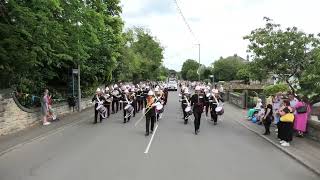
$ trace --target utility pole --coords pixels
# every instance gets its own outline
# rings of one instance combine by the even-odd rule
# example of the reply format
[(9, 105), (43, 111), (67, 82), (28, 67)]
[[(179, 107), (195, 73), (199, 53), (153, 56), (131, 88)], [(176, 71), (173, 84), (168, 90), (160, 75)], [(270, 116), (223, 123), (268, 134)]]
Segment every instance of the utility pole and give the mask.
[(78, 65), (78, 110), (80, 113), (81, 109), (81, 95), (80, 80), (80, 65)]
[(78, 21), (76, 24), (78, 32), (78, 61), (79, 59), (78, 68), (78, 112), (81, 112), (81, 94), (80, 79), (80, 55), (79, 56), (80, 48), (80, 37), (79, 39), (80, 28), (81, 24), (82, 26), (81, 22)]

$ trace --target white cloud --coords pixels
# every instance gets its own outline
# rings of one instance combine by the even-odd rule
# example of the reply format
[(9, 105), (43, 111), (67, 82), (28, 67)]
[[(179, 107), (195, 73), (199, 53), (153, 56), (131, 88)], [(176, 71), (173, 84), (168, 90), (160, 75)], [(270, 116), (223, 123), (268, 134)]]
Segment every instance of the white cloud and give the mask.
[[(252, 30), (263, 25), (262, 17), (266, 16), (273, 19), (284, 27), (291, 26), (296, 26), (308, 33), (320, 33), (320, 24), (317, 23), (320, 16), (318, 9), (320, 6), (320, 0), (222, 0), (178, 0), (180, 7), (201, 44), (201, 63), (208, 65), (221, 56), (228, 56), (236, 53), (242, 57), (246, 57), (247, 42), (243, 40), (243, 36), (248, 34)], [(168, 67), (173, 69), (180, 70), (184, 61), (189, 58), (198, 60), (198, 50), (194, 39), (188, 30), (177, 10), (175, 5), (174, 0), (123, 0), (123, 17), (127, 27), (138, 26), (143, 26), (151, 30), (152, 34), (157, 37), (165, 48), (165, 55), (164, 64)]]

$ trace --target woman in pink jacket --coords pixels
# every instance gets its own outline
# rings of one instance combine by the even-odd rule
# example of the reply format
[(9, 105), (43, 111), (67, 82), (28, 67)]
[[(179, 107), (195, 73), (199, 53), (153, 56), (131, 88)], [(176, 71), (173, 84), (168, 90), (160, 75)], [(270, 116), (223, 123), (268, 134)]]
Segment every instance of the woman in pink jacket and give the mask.
[(303, 137), (303, 135), (306, 131), (307, 124), (308, 120), (309, 114), (311, 111), (311, 109), (309, 103), (307, 103), (307, 99), (304, 97), (298, 102), (297, 103), (294, 108), (295, 110), (295, 115), (294, 128), (297, 132), (298, 133), (297, 136), (299, 137)]

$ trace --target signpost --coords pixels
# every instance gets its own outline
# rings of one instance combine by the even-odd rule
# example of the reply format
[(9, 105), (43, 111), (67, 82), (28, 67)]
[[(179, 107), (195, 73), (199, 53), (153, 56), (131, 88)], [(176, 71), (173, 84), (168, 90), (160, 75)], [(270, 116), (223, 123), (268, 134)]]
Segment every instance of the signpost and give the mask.
[(73, 83), (73, 97), (74, 95), (74, 89), (75, 91), (74, 82), (74, 76), (77, 75), (78, 77), (77, 76), (78, 82), (78, 94), (77, 92), (78, 96), (78, 110), (80, 113), (81, 109), (81, 95), (80, 80), (80, 65), (78, 65), (78, 69), (72, 69), (72, 71), (73, 77), (72, 75)]

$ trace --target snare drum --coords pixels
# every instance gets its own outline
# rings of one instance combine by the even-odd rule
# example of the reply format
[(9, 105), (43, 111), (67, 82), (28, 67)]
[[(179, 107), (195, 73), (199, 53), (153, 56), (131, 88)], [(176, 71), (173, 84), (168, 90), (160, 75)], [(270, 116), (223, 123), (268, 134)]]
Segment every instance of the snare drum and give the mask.
[(108, 116), (106, 115), (107, 109), (105, 107), (105, 105), (104, 107), (101, 103), (100, 105), (98, 105), (96, 109), (102, 117), (102, 118), (106, 118)]
[(192, 115), (192, 111), (191, 106), (187, 106), (185, 109), (185, 111), (187, 115), (188, 116)]
[(164, 109), (163, 105), (161, 103), (157, 103), (156, 108), (157, 115), (158, 114), (163, 113)]
[(216, 107), (215, 110), (217, 115), (223, 115), (224, 114), (224, 110), (222, 106), (218, 106), (220, 107)]
[(127, 113), (131, 114), (133, 112), (134, 108), (132, 105), (129, 104), (125, 106), (124, 109)]

